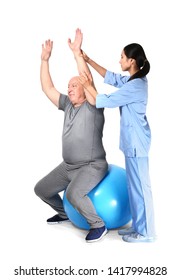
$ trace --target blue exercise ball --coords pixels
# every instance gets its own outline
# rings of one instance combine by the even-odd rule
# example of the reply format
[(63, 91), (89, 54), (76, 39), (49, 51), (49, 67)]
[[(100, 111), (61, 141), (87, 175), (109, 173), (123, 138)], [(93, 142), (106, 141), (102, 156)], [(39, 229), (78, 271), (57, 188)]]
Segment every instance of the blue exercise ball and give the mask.
[[(107, 175), (103, 179), (88, 195), (92, 202), (95, 208), (97, 213), (103, 220), (108, 230), (109, 229), (114, 229), (122, 226), (130, 222), (131, 218), (130, 208), (128, 194), (126, 178), (126, 172), (123, 168), (109, 163)], [(78, 227), (82, 229), (90, 229), (90, 227), (86, 220), (70, 203), (66, 197), (66, 193), (64, 191), (63, 200), (64, 209), (68, 217), (73, 224)]]

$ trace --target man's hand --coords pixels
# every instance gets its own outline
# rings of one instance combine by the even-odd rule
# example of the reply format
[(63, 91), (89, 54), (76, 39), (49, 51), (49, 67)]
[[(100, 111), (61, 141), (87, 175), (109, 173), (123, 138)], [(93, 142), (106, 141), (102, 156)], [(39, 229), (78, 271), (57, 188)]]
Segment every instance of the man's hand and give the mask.
[(53, 46), (53, 41), (47, 40), (46, 39), (45, 44), (42, 44), (42, 49), (41, 60), (46, 61), (48, 61), (51, 55), (52, 50)]
[(81, 55), (81, 48), (83, 37), (83, 35), (80, 29), (79, 28), (77, 29), (76, 30), (74, 42), (71, 42), (71, 41), (70, 37), (68, 40), (68, 44), (70, 48), (73, 52), (75, 54)]

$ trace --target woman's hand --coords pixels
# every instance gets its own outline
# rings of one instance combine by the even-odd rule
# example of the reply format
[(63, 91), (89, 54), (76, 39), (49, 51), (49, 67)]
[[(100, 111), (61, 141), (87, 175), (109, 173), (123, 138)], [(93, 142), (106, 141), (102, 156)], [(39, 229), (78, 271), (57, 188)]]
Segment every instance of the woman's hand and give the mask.
[(82, 49), (81, 51), (81, 55), (87, 63), (88, 63), (90, 59), (87, 55)]
[(87, 89), (87, 88), (92, 86), (93, 84), (93, 82), (91, 74), (86, 74), (88, 73), (85, 72), (81, 73), (78, 79), (82, 86)]

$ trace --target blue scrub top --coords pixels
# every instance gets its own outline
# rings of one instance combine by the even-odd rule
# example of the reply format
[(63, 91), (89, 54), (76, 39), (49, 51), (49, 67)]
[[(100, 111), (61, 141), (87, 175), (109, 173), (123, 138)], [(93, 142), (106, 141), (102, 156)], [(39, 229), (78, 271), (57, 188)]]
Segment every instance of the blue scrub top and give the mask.
[(120, 148), (127, 157), (144, 157), (148, 156), (151, 140), (151, 133), (149, 125), (147, 119), (146, 114), (146, 110), (148, 95), (148, 83), (146, 77), (140, 78), (135, 79), (128, 82), (129, 76), (124, 76), (107, 71), (105, 77), (104, 82), (113, 86), (120, 88), (111, 94), (98, 94), (96, 98), (96, 108), (112, 108), (119, 107), (121, 116), (120, 125)]

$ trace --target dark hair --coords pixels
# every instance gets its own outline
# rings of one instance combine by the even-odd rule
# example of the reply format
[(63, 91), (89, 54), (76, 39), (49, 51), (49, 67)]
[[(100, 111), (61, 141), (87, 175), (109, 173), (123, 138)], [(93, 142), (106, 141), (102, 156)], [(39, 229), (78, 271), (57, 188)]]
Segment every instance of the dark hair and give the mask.
[(134, 79), (136, 78), (140, 78), (146, 76), (150, 70), (150, 64), (146, 57), (145, 53), (141, 45), (140, 45), (136, 43), (131, 43), (133, 44), (130, 44), (125, 47), (124, 46), (124, 51), (125, 55), (129, 58), (131, 58), (135, 59), (137, 66), (140, 69), (135, 74), (130, 77), (129, 81)]

